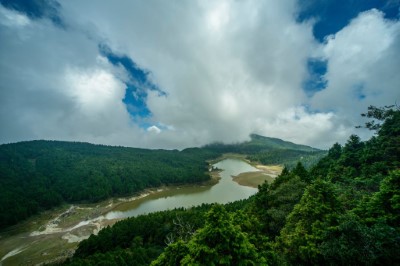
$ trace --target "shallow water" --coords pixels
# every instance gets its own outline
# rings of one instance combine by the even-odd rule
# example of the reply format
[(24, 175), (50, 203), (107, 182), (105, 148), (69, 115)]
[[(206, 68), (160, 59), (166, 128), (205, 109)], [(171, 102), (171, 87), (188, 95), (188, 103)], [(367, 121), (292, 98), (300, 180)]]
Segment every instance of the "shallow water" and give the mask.
[(172, 188), (172, 189), (153, 194), (123, 206), (123, 210), (112, 211), (106, 214), (106, 219), (118, 219), (131, 217), (152, 212), (160, 211), (182, 207), (186, 208), (202, 204), (203, 203), (226, 203), (247, 198), (257, 192), (258, 189), (239, 185), (231, 179), (233, 176), (246, 172), (259, 171), (259, 170), (243, 161), (235, 159), (226, 159), (213, 165), (222, 171), (220, 174), (221, 178), (217, 184), (213, 186)]

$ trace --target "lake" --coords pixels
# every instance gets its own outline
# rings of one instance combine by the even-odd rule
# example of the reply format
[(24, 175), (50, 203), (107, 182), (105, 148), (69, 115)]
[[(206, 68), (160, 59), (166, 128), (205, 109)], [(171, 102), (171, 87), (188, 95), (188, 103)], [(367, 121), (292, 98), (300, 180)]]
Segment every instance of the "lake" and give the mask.
[(180, 187), (169, 187), (162, 191), (152, 192), (147, 195), (131, 201), (121, 201), (124, 199), (110, 199), (101, 203), (89, 205), (72, 205), (45, 212), (29, 219), (10, 229), (6, 232), (2, 232), (0, 236), (0, 265), (32, 265), (51, 261), (55, 259), (64, 259), (72, 254), (80, 241), (89, 237), (91, 233), (96, 233), (105, 226), (114, 224), (118, 220), (147, 213), (182, 207), (186, 208), (204, 203), (226, 203), (247, 198), (256, 193), (258, 189), (239, 185), (231, 178), (241, 173), (259, 171), (258, 169), (238, 159), (226, 159), (213, 165), (222, 170), (219, 174), (221, 178), (217, 184), (204, 186), (194, 185), (187, 185)]
[(220, 174), (221, 178), (217, 184), (213, 186), (191, 187), (174, 188), (156, 193), (129, 203), (123, 204), (116, 210), (105, 214), (106, 219), (119, 219), (131, 217), (152, 212), (160, 211), (182, 207), (186, 208), (207, 203), (226, 203), (248, 198), (250, 196), (256, 193), (258, 189), (239, 185), (233, 181), (231, 177), (246, 172), (260, 171), (258, 169), (241, 160), (235, 159), (226, 159), (213, 165), (222, 171)]

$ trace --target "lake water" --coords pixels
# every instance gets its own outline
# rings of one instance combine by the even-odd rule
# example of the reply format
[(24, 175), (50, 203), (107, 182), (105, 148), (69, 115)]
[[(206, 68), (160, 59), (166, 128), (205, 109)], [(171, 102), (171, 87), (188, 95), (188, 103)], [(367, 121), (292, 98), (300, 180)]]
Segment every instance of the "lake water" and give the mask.
[[(256, 193), (258, 189), (242, 186), (233, 181), (231, 176), (246, 172), (259, 171), (241, 160), (227, 159), (213, 165), (223, 170), (220, 174), (221, 178), (217, 184), (205, 186), (186, 186), (169, 188), (132, 201), (117, 204), (117, 208), (105, 215), (96, 211), (98, 207), (72, 206), (61, 214), (59, 209), (53, 213), (46, 214), (46, 218), (36, 218), (28, 224), (22, 223), (16, 227), (14, 233), (0, 235), (0, 265), (29, 265), (38, 264), (61, 255), (60, 251), (66, 248), (65, 240), (73, 241), (67, 245), (73, 250), (77, 245), (78, 241), (89, 237), (90, 233), (95, 233), (101, 228), (114, 222), (110, 222), (106, 219), (121, 219), (147, 213), (182, 207), (186, 208), (204, 203), (226, 203), (247, 198)], [(68, 224), (67, 219), (76, 219), (78, 224)], [(32, 227), (32, 224), (36, 224), (35, 231), (27, 230), (24, 226)], [(79, 220), (83, 217), (95, 217), (92, 219)], [(109, 199), (102, 204), (105, 206), (110, 203)], [(73, 208), (76, 211), (70, 212)], [(47, 217), (52, 217), (49, 221)]]
[(142, 214), (182, 207), (186, 208), (207, 203), (227, 203), (247, 198), (256, 193), (258, 189), (239, 185), (231, 179), (235, 176), (241, 173), (247, 172), (260, 171), (258, 169), (241, 160), (235, 159), (226, 159), (213, 165), (223, 171), (220, 174), (221, 178), (217, 184), (212, 186), (200, 186), (175, 188), (155, 193), (134, 201), (121, 205), (117, 211), (113, 211), (106, 214), (106, 219), (118, 219), (136, 216)]

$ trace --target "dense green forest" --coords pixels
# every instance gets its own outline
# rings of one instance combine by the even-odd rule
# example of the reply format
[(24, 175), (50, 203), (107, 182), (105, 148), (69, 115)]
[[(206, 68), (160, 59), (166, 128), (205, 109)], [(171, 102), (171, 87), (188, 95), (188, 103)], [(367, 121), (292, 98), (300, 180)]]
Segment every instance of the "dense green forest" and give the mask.
[(209, 150), (216, 151), (222, 153), (228, 153), (251, 154), (255, 154), (260, 152), (264, 152), (274, 150), (296, 150), (308, 152), (320, 151), (317, 149), (309, 146), (297, 144), (287, 141), (282, 140), (277, 138), (266, 137), (255, 134), (250, 134), (250, 140), (240, 143), (227, 144), (221, 143), (213, 143), (205, 146), (202, 148)]
[(256, 134), (250, 134), (250, 141), (234, 144), (212, 143), (214, 144), (207, 145), (203, 148), (211, 151), (221, 153), (232, 153), (245, 154), (250, 161), (265, 164), (275, 164), (284, 165), (290, 169), (296, 166), (297, 162), (301, 162), (305, 168), (309, 168), (317, 163), (322, 157), (326, 155), (326, 151), (310, 147), (311, 146), (301, 145), (275, 138), (261, 136)]
[[(316, 158), (325, 152), (306, 146), (296, 144), (273, 138), (251, 135), (251, 141), (235, 144), (214, 144), (199, 148), (189, 148), (182, 151), (152, 150), (95, 145), (87, 143), (52, 141), (32, 141), (0, 145), (0, 229), (18, 222), (39, 212), (65, 203), (88, 202), (95, 202), (115, 196), (128, 196), (148, 188), (176, 184), (201, 182), (209, 179), (206, 160), (215, 158), (226, 152), (234, 152), (248, 155), (250, 159), (268, 164), (285, 164), (291, 166), (300, 159), (307, 166), (316, 162)], [(273, 155), (267, 158), (265, 154)]]
[(214, 143), (204, 146), (204, 148), (214, 150), (218, 150), (224, 153), (232, 153), (253, 154), (259, 152), (270, 150), (287, 149), (307, 151), (318, 151), (318, 149), (310, 147), (305, 145), (297, 144), (291, 142), (276, 138), (262, 136), (255, 134), (250, 134), (250, 140), (240, 143), (227, 144), (221, 143)]
[(17, 223), (21, 220), (41, 211), (64, 203), (85, 202), (95, 202), (113, 196), (127, 196), (141, 191), (146, 188), (156, 187), (164, 185), (200, 182), (209, 180), (207, 160), (219, 155), (209, 150), (194, 148), (181, 151), (151, 150), (96, 145), (85, 143), (62, 142), (56, 141), (32, 141), (4, 145), (0, 145), (0, 228)]
[(254, 162), (258, 162), (262, 164), (275, 164), (284, 165), (290, 169), (294, 168), (300, 161), (304, 167), (308, 169), (315, 165), (320, 159), (326, 155), (326, 151), (317, 150), (315, 151), (310, 151), (287, 149), (274, 149), (272, 150), (259, 152), (251, 155), (247, 156), (247, 159)]
[(266, 183), (259, 187), (259, 192), (249, 199), (222, 206), (217, 204), (195, 207), (187, 210), (179, 209), (130, 218), (119, 222), (113, 226), (101, 230), (99, 234), (81, 242), (73, 258), (64, 264), (69, 265), (247, 265), (400, 265), (400, 175), (400, 111), (396, 109), (370, 107), (366, 116), (379, 120), (367, 123), (366, 127), (376, 131), (376, 135), (364, 143), (357, 135), (352, 135), (344, 146), (334, 144), (327, 154), (315, 166), (308, 170), (300, 163), (290, 170), (286, 168), (271, 185)]

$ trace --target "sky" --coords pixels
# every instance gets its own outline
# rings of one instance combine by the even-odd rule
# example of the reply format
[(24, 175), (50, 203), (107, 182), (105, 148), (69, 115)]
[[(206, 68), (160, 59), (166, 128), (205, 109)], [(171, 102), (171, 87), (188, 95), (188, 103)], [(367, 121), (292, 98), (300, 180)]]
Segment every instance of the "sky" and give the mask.
[(357, 134), (363, 139), (369, 138), (372, 132), (354, 128), (367, 122), (360, 115), (371, 105), (380, 106), (400, 104), (400, 0), (235, 0), (147, 1), (115, 0), (0, 0), (0, 144), (37, 139), (80, 141), (101, 144), (148, 148), (182, 149), (217, 142), (234, 143), (248, 140), (251, 133), (278, 138), (323, 149), (330, 148), (335, 141), (344, 144), (351, 134)]

